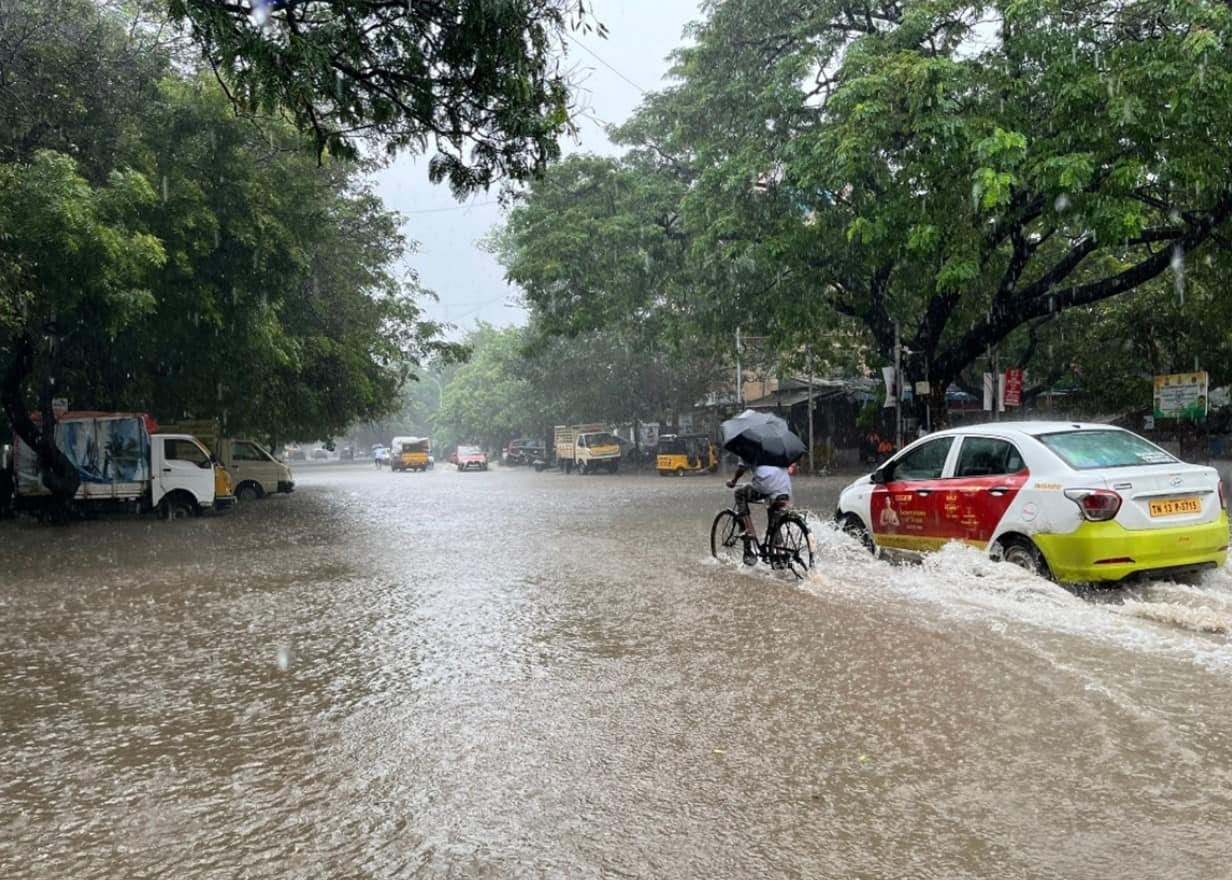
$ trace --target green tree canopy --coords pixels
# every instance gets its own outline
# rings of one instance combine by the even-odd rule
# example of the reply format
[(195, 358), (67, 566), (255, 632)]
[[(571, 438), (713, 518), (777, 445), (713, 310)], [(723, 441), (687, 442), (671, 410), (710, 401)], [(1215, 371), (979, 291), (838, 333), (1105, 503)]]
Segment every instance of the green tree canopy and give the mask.
[[(239, 119), (211, 81), (174, 74), (165, 56), (129, 65), (135, 50), (120, 23), (93, 6), (93, 4), (16, 2), (0, 10), (0, 45), (20, 48), (1, 70), (0, 112), (15, 123), (0, 134), (0, 396), (15, 428), (39, 396), (66, 396), (75, 407), (143, 410), (165, 418), (220, 416), (230, 430), (286, 440), (330, 437), (356, 418), (371, 419), (398, 408), (399, 389), (425, 357), (456, 353), (422, 317), (416, 300), (425, 295), (413, 276), (395, 271), (412, 246), (400, 231), (400, 222), (365, 185), (359, 166), (336, 159), (321, 167), (310, 145), (290, 124)], [(131, 73), (119, 102), (102, 113), (90, 109), (101, 93), (89, 72), (110, 67)], [(85, 143), (108, 143), (107, 149), (79, 149)], [(37, 52), (22, 40), (37, 33)], [(60, 15), (70, 6), (77, 18)]]
[[(1226, 144), (1232, 136), (1232, 9), (1202, 0), (1077, 3), (853, 3), (848, 0), (732, 0), (708, 5), (690, 46), (677, 52), (677, 85), (651, 97), (618, 136), (632, 148), (622, 163), (651, 163), (660, 180), (679, 180), (672, 231), (688, 244), (673, 283), (656, 283), (644, 297), (663, 297), (657, 315), (681, 315), (713, 344), (738, 323), (789, 351), (824, 336), (843, 338), (871, 364), (891, 361), (898, 325), (911, 379), (931, 379), (937, 411), (942, 391), (992, 346), (1036, 354), (1059, 318), (1169, 277), (1204, 257), (1232, 213)], [(605, 285), (588, 280), (591, 265), (609, 270), (607, 237), (573, 238), (555, 267), (535, 253), (547, 211), (528, 204), (528, 220), (511, 220), (518, 266), (533, 274), (531, 302), (568, 301), (583, 315), (610, 316), (622, 312)], [(626, 199), (604, 223), (605, 229), (645, 228), (665, 212)], [(638, 301), (635, 284), (620, 284), (626, 303)], [(537, 190), (530, 197), (550, 204), (555, 195)]]
[(378, 0), (255, 0), (250, 4), (219, 3), (214, 0), (168, 0), (171, 17), (185, 24), (236, 104), (247, 110), (273, 114), (285, 110), (315, 136), (318, 146), (337, 155), (352, 155), (357, 137), (374, 137), (393, 149), (433, 150), (429, 173), (435, 181), (447, 179), (458, 193), (486, 186), (499, 177), (526, 178), (559, 154), (557, 138), (569, 124), (569, 85), (558, 61), (569, 23), (590, 27), (585, 4), (564, 0), (513, 0), (495, 3), (459, 0), (425, 3)]

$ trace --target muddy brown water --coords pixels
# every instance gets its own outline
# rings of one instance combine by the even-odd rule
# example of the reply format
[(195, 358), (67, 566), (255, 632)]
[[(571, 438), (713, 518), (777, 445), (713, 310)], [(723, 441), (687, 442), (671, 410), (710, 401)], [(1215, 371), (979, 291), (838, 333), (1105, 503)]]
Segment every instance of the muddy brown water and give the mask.
[(729, 495), (719, 477), (573, 476), (517, 470), (391, 474), (358, 464), (298, 467), (296, 494), (244, 505), (224, 517), (171, 523), (132, 518), (51, 529), (26, 521), (0, 523), (0, 876), (37, 878), (221, 877), (872, 878), (1227, 878), (1232, 871), (1232, 574), (1217, 571), (1193, 585), (1147, 584), (1091, 600), (955, 546), (920, 565), (894, 566), (871, 557), (824, 525), (845, 478), (797, 479), (797, 501), (817, 513), (818, 570), (804, 582), (709, 559), (708, 523)]

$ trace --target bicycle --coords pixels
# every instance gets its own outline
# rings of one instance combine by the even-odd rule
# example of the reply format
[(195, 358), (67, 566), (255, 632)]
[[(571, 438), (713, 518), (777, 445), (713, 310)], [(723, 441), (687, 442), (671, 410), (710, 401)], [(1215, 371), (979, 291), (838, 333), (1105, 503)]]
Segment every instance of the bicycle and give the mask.
[[(724, 509), (717, 514), (711, 527), (711, 550), (714, 557), (721, 560), (742, 561), (752, 566), (759, 559), (775, 570), (789, 570), (800, 580), (813, 566), (813, 539), (802, 515), (775, 502), (768, 507), (766, 532), (763, 540), (751, 539), (753, 559), (745, 558), (742, 519), (733, 508)], [(750, 503), (764, 504), (761, 500)]]

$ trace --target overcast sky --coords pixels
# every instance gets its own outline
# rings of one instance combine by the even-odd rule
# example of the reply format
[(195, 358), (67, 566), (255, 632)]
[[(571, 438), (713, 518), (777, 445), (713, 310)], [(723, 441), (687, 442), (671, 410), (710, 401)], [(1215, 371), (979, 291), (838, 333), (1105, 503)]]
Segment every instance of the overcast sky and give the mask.
[[(460, 204), (445, 185), (433, 185), (427, 181), (427, 158), (402, 157), (376, 177), (376, 190), (390, 209), (405, 215), (404, 233), (420, 245), (408, 262), (418, 272), (422, 285), (436, 292), (441, 302), (424, 301), (426, 317), (457, 325), (449, 338), (458, 339), (480, 320), (499, 325), (524, 322), (526, 313), (505, 304), (518, 299), (518, 291), (505, 283), (501, 266), (476, 243), (504, 218), (494, 193), (477, 195)], [(607, 40), (591, 34), (570, 34), (568, 63), (582, 87), (575, 101), (589, 111), (579, 122), (579, 141), (566, 140), (562, 145), (565, 152), (619, 153), (604, 136), (603, 125), (625, 121), (641, 102), (644, 93), (664, 88), (668, 54), (681, 44), (684, 25), (700, 18), (697, 0), (594, 0), (596, 17), (609, 28)]]

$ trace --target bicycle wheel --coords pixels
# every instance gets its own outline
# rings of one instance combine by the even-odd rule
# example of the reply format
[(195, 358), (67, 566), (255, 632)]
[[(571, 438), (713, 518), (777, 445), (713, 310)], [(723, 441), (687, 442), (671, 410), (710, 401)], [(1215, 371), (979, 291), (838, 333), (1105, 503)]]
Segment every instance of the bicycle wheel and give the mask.
[(796, 515), (788, 515), (779, 520), (770, 537), (768, 554), (771, 568), (790, 571), (801, 579), (813, 566), (813, 553), (811, 537), (807, 526), (802, 518)]
[(712, 555), (719, 560), (737, 562), (741, 561), (743, 556), (743, 543), (740, 536), (743, 530), (739, 520), (732, 510), (722, 510), (716, 516), (712, 525), (710, 538)]

